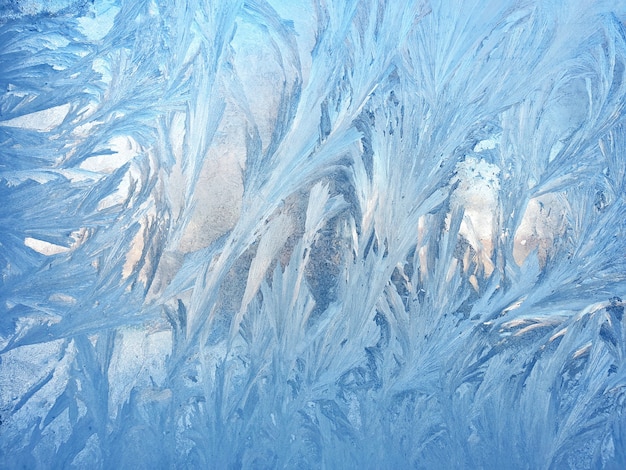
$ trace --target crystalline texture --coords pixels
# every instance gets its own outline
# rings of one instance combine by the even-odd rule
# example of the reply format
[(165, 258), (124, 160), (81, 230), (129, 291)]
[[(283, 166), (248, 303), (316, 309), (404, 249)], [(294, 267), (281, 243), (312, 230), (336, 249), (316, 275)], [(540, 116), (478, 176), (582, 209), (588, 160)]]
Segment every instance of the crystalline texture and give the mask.
[(626, 332), (623, 300), (626, 295), (626, 122), (626, 9), (617, 2), (472, 0), (212, 1), (31, 1), (0, 4), (0, 467), (20, 468), (626, 468)]

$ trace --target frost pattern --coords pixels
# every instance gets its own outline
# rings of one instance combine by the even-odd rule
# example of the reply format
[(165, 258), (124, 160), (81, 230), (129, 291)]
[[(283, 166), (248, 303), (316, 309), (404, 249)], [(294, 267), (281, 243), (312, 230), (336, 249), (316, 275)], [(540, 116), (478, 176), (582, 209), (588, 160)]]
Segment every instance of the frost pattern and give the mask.
[(0, 3), (0, 271), (0, 465), (12, 468), (511, 468), (626, 468), (626, 329), (623, 316), (626, 291), (626, 79), (626, 10), (618, 2), (469, 0), (160, 1), (40, 1)]

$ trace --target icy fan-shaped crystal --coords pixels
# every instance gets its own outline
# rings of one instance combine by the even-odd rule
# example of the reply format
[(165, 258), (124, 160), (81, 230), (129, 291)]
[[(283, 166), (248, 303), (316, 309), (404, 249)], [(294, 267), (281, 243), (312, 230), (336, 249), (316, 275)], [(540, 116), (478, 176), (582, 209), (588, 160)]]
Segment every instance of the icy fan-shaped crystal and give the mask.
[(0, 9), (0, 468), (626, 468), (626, 144), (626, 7), (618, 1), (536, 0), (265, 0), (163, 1), (123, 0), (1, 1)]

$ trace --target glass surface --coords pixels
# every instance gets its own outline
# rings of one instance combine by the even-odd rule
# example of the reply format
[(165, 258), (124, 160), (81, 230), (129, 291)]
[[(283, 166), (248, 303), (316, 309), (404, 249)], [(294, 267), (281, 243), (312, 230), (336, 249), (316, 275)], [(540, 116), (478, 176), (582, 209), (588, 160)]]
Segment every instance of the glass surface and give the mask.
[(618, 1), (393, 0), (0, 1), (0, 468), (356, 468), (507, 468), (626, 468), (626, 329), (623, 316), (626, 291), (626, 3)]

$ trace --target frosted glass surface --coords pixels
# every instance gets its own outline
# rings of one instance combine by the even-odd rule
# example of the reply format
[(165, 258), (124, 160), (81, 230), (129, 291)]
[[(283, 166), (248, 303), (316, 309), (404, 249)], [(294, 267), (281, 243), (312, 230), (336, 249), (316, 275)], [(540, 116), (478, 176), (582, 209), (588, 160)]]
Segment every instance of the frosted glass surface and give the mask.
[(0, 468), (175, 469), (183, 468), (526, 469), (626, 469), (626, 162), (626, 3), (621, 1), (545, 0), (176, 0), (0, 0)]

